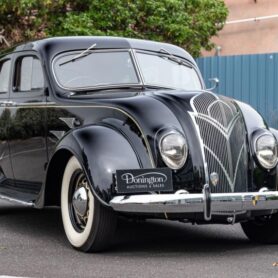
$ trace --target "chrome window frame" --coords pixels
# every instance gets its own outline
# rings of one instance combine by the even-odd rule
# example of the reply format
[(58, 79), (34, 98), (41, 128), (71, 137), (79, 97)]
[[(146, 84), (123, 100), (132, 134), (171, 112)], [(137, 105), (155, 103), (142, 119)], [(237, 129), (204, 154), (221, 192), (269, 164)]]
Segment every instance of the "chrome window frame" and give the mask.
[[(67, 56), (73, 54), (80, 54), (80, 50), (72, 50), (60, 53), (56, 55), (53, 59), (51, 63), (51, 68), (52, 74), (57, 85), (61, 88), (67, 91), (82, 91), (104, 89), (115, 89), (120, 87), (123, 88), (136, 87), (136, 86), (140, 87), (145, 85), (159, 88), (163, 87), (164, 88), (170, 89), (183, 90), (187, 91), (187, 89), (168, 86), (161, 86), (161, 84), (154, 84), (146, 83), (137, 57), (136, 58), (136, 53), (145, 53), (149, 55), (153, 55), (155, 56), (162, 55), (168, 58), (169, 54), (165, 53), (159, 53), (159, 52), (140, 49), (126, 48), (121, 49), (93, 49), (92, 52), (99, 53), (123, 52), (128, 52), (134, 67), (134, 70), (138, 80), (138, 83), (128, 83), (110, 84), (94, 86), (86, 87), (77, 87), (75, 88), (63, 86), (58, 80), (57, 76), (54, 69), (54, 65), (57, 60), (58, 59), (64, 56)], [(194, 64), (184, 58), (180, 57), (173, 55), (183, 60), (187, 63), (192, 66), (192, 68), (195, 72), (199, 80), (201, 90), (205, 89), (203, 83), (199, 73)]]
[(8, 83), (8, 90), (6, 91), (0, 91), (0, 96), (3, 98), (5, 98), (7, 94), (8, 96), (10, 92), (11, 80), (13, 74), (12, 72), (13, 68), (13, 64), (12, 57), (9, 57), (5, 56), (0, 59), (0, 64), (2, 64), (1, 69), (0, 67), (0, 72), (1, 74), (2, 67), (4, 63), (9, 62), (10, 62), (9, 70)]
[[(140, 76), (141, 74), (144, 85), (155, 86), (162, 86), (158, 84), (146, 83), (144, 79), (144, 76), (141, 69), (140, 64), (136, 55), (136, 53), (143, 53), (149, 55), (157, 56), (161, 56), (170, 57), (171, 55), (167, 54), (169, 53), (150, 51), (148, 50), (137, 49), (133, 49), (136, 62), (140, 71)], [(192, 63), (184, 58), (174, 55), (173, 56), (175, 57), (182, 60), (183, 61), (189, 65), (193, 67), (192, 68), (195, 72), (197, 77), (198, 77), (200, 84), (200, 89), (194, 89), (197, 90), (203, 90), (204, 88), (203, 82), (198, 71), (197, 69), (196, 71), (196, 66)], [(172, 87), (166, 86), (170, 89), (181, 90), (187, 91), (191, 91), (193, 89), (186, 89), (182, 88)]]
[(141, 77), (139, 73), (138, 66), (135, 61), (134, 56), (133, 50), (131, 49), (93, 49), (92, 52), (97, 53), (104, 53), (121, 52), (125, 52), (129, 53), (131, 60), (133, 64), (135, 73), (138, 80), (138, 83), (128, 83), (110, 84), (94, 86), (84, 87), (68, 87), (64, 86), (59, 82), (54, 69), (54, 65), (57, 60), (58, 59), (62, 57), (67, 56), (74, 54), (79, 54), (81, 50), (73, 50), (61, 53), (60, 53), (56, 56), (54, 58), (51, 63), (52, 74), (57, 85), (61, 88), (68, 91), (84, 91), (91, 90), (104, 89), (102, 88), (108, 89), (112, 89), (120, 87), (125, 88), (140, 86), (144, 85), (142, 81)]
[[(27, 52), (23, 53), (19, 53), (14, 59), (14, 66), (13, 64), (14, 70), (12, 74), (12, 91), (11, 89), (12, 94), (17, 94), (21, 96), (29, 96), (42, 95), (43, 92), (46, 85), (45, 75), (44, 72), (43, 67), (43, 63), (39, 56), (35, 53), (30, 52)], [(32, 57), (33, 59), (37, 59), (39, 62), (41, 67), (41, 71), (43, 79), (43, 86), (40, 88), (32, 88), (31, 86), (30, 90), (20, 90), (15, 86), (14, 85), (15, 79), (17, 76), (17, 74), (21, 75), (21, 72), (18, 73), (17, 71), (18, 63), (21, 59), (22, 62), (22, 60), (27, 57)], [(20, 67), (22, 66), (21, 64)]]

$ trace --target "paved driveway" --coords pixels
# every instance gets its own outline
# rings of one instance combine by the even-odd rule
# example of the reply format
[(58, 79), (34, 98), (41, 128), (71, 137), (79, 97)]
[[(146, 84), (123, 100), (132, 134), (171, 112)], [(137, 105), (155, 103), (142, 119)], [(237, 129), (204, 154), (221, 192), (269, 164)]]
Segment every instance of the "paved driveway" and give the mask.
[(206, 226), (194, 226), (177, 222), (157, 221), (149, 221), (142, 223), (135, 223), (121, 220), (118, 226), (117, 234), (110, 252), (98, 254), (83, 254), (72, 249), (68, 244), (64, 235), (59, 209), (36, 210), (23, 208), (0, 201), (0, 275), (35, 277), (150, 277), (250, 277), (278, 277), (278, 267), (272, 265), (278, 261), (278, 246), (272, 245), (265, 246), (252, 244), (248, 241), (242, 232), (239, 225), (229, 226), (212, 225)]

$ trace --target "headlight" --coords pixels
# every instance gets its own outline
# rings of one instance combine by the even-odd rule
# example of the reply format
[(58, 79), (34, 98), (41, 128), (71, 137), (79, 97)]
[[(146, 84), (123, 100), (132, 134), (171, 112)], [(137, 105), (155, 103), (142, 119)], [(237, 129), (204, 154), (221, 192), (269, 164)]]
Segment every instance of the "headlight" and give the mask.
[(175, 131), (168, 133), (161, 138), (159, 146), (161, 155), (165, 163), (169, 168), (174, 169), (180, 169), (185, 163), (187, 159), (188, 153), (188, 147), (187, 142), (184, 136), (181, 134)]
[(263, 167), (267, 169), (271, 169), (275, 167), (277, 163), (278, 158), (277, 157), (277, 142), (273, 135), (270, 133), (265, 133), (260, 136), (256, 139), (255, 146), (256, 155), (259, 162)]

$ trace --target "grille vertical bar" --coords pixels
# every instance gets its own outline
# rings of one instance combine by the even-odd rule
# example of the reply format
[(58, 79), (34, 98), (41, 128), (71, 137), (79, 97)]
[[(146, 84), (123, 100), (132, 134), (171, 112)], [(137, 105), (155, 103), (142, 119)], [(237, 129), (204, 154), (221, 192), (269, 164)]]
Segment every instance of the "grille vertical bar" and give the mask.
[(219, 184), (215, 187), (211, 185), (211, 192), (243, 192), (247, 190), (247, 159), (246, 134), (244, 122), (241, 114), (238, 108), (233, 101), (215, 95), (211, 93), (203, 93), (196, 96), (191, 100), (191, 106), (194, 111), (194, 115), (195, 122), (199, 129), (200, 135), (203, 142), (204, 154), (208, 169), (208, 173), (217, 172), (219, 175)]

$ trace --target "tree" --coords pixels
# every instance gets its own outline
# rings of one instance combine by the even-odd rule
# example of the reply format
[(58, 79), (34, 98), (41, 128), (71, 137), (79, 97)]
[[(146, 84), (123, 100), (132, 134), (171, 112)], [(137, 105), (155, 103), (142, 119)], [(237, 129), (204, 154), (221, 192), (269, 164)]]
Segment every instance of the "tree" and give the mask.
[(130, 0), (55, 0), (36, 1), (34, 0), (1, 0), (0, 5), (0, 30), (5, 27), (5, 35), (7, 40), (12, 43), (22, 40), (61, 35), (106, 35), (131, 37), (148, 39), (172, 43), (180, 46), (186, 49), (194, 56), (198, 56), (202, 47), (208, 50), (214, 46), (209, 39), (223, 28), (228, 12), (223, 0), (138, 0), (134, 1)]

